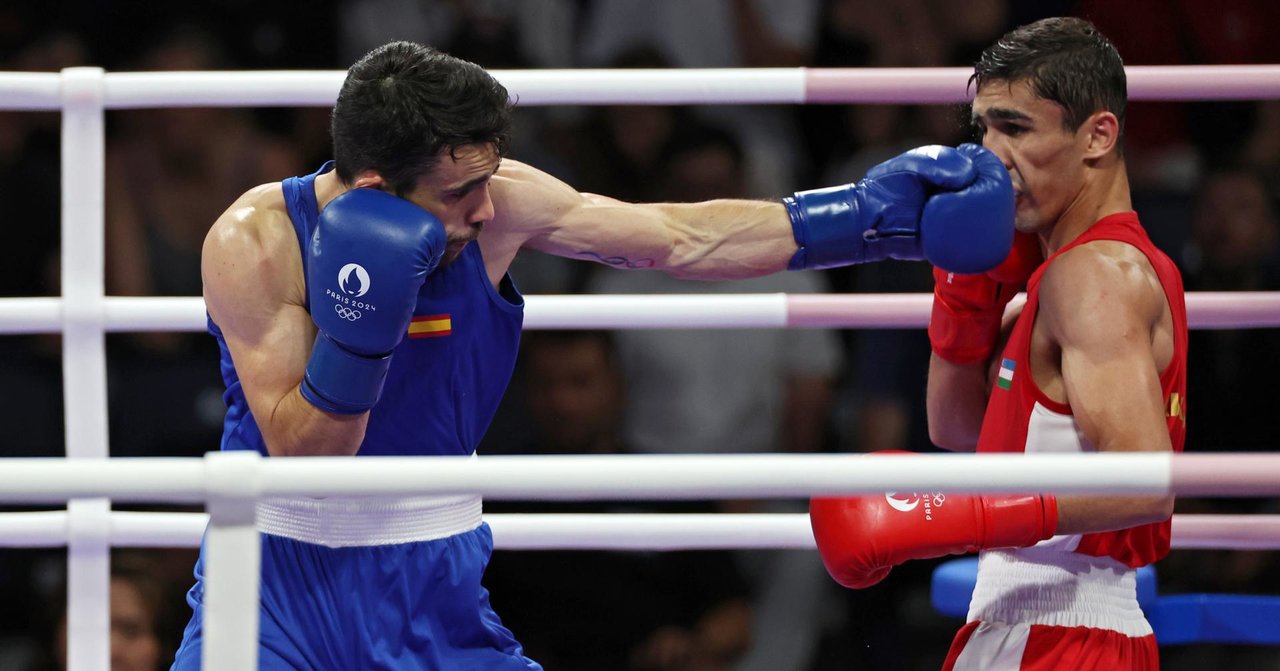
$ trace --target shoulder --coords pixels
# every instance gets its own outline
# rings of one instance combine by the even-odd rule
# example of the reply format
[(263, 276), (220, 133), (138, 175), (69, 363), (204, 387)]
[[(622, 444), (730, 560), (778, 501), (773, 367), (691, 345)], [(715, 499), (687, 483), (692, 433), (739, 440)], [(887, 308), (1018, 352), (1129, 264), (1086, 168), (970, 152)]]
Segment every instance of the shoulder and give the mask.
[(583, 195), (561, 180), (537, 168), (515, 160), (504, 159), (492, 182), (491, 194), (495, 209), (495, 222), (505, 228), (516, 228), (534, 230), (559, 220), (567, 213), (583, 203)]
[(269, 294), (282, 288), (297, 288), (297, 297), (301, 296), (301, 251), (286, 209), (281, 185), (277, 182), (262, 185), (249, 190), (240, 197), (216, 220), (206, 237), (202, 251), (202, 268), (206, 297), (221, 288), (234, 290), (250, 284), (260, 287)]
[(294, 248), (298, 248), (286, 208), (281, 184), (277, 182), (261, 185), (246, 192), (221, 214), (211, 228), (205, 240), (205, 253), (226, 250), (236, 252), (253, 252), (273, 249), (285, 240), (295, 241)]
[(1137, 336), (1136, 330), (1154, 327), (1161, 315), (1164, 297), (1158, 277), (1146, 256), (1136, 247), (1120, 241), (1099, 240), (1080, 245), (1060, 255), (1046, 269), (1040, 283), (1040, 313), (1048, 318), (1053, 331), (1066, 340), (1110, 339), (1119, 336)]

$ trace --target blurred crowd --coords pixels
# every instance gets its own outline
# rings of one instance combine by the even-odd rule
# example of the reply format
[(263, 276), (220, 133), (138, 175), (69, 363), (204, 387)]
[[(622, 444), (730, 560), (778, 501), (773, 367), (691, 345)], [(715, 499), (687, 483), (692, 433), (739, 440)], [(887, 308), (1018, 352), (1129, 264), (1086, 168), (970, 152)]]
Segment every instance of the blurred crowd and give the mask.
[[(395, 38), (424, 42), (489, 68), (893, 67), (970, 66), (984, 47), (1011, 27), (1047, 16), (1073, 14), (1094, 20), (1130, 65), (1280, 63), (1280, 6), (1269, 0), (1036, 0), (890, 0), (318, 0), (304, 5), (215, 0), (204, 3), (69, 3), (57, 15), (29, 2), (0, 6), (0, 71), (44, 71), (93, 64), (110, 70), (341, 69), (374, 46)], [(813, 330), (528, 333), (515, 379), (481, 451), (486, 453), (859, 452), (887, 449), (929, 450), (923, 400), (929, 345), (923, 330)], [(498, 552), (489, 575), (495, 608), (547, 669), (933, 669), (939, 666), (957, 622), (933, 613), (927, 596), (931, 562), (914, 562), (871, 591), (847, 592), (827, 579), (815, 552), (670, 553)], [(843, 105), (759, 106), (518, 107), (511, 156), (544, 169), (578, 188), (633, 201), (693, 201), (719, 197), (766, 198), (857, 179), (871, 166), (914, 145), (971, 140), (964, 106)], [(219, 213), (248, 187), (312, 170), (330, 155), (326, 109), (175, 108), (107, 113), (106, 288), (114, 296), (198, 296), (201, 240)], [(1272, 291), (1280, 289), (1280, 101), (1131, 103), (1125, 145), (1136, 208), (1155, 243), (1181, 264), (1188, 291)], [(200, 333), (129, 333), (108, 336), (109, 427), (112, 456), (196, 456), (217, 448), (223, 409), (215, 341)], [(59, 119), (56, 113), (0, 111), (0, 218), (10, 235), (0, 250), (0, 297), (59, 295)], [(1280, 378), (1280, 331), (1193, 330), (1189, 354), (1188, 451), (1269, 450), (1277, 433), (1268, 385)], [(730, 282), (694, 284), (529, 253), (517, 258), (511, 273), (523, 293), (928, 292), (933, 287), (927, 264), (892, 263)], [(118, 554), (112, 580), (113, 670), (165, 668), (188, 612), (182, 601), (194, 552)], [(0, 564), (0, 669), (61, 669), (63, 552), (3, 550)], [(56, 336), (0, 336), (0, 417), (9, 431), (5, 456), (63, 455), (61, 364)], [(1280, 593), (1280, 566), (1270, 552), (1176, 551), (1158, 567), (1162, 592)], [(1164, 668), (1253, 667), (1266, 651), (1210, 646), (1164, 648)], [(578, 511), (804, 511), (804, 501), (715, 501), (668, 507), (604, 502)], [(1276, 512), (1275, 500), (1187, 500), (1178, 512)], [(575, 510), (531, 503), (487, 506), (490, 510)]]

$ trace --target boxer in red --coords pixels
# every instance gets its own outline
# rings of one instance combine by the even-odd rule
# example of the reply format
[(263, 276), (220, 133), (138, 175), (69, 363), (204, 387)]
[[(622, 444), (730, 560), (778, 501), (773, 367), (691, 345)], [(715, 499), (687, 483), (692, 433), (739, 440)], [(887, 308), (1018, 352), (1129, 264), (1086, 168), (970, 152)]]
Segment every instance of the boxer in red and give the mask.
[[(985, 275), (960, 275), (935, 269), (936, 291), (929, 333), (933, 349), (927, 395), (930, 436), (938, 446), (958, 451), (1007, 452), (1181, 451), (1185, 432), (1186, 322), (1183, 287), (1176, 266), (1150, 242), (1132, 208), (1123, 152), (1126, 80), (1122, 61), (1111, 43), (1086, 21), (1056, 17), (1013, 30), (984, 52), (970, 82), (977, 86), (971, 117), (986, 147), (1003, 161), (1015, 186), (1017, 242), (1006, 264)], [(895, 495), (814, 499), (810, 516), (824, 563), (837, 582), (856, 589), (876, 584), (902, 561), (981, 550), (977, 583), (966, 624), (957, 634), (944, 670), (1157, 669), (1156, 640), (1136, 601), (1136, 569), (1161, 559), (1169, 549), (1172, 496), (1128, 497), (1027, 495)], [(1010, 299), (1025, 283), (1027, 298), (1001, 350), (1001, 318)]]

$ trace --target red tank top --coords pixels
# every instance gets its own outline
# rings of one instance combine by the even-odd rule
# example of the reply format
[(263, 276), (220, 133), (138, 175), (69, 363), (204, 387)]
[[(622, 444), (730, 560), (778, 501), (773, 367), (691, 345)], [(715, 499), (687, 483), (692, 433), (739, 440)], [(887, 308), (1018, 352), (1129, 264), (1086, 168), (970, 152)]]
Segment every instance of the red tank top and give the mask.
[[(1170, 439), (1175, 453), (1183, 450), (1185, 431), (1187, 330), (1183, 283), (1175, 264), (1152, 244), (1133, 211), (1106, 216), (1044, 262), (1028, 280), (1027, 301), (1001, 357), (1000, 368), (987, 405), (977, 452), (1091, 452), (1096, 450), (1081, 433), (1069, 405), (1051, 400), (1036, 386), (1028, 366), (1031, 335), (1038, 309), (1040, 280), (1051, 263), (1063, 253), (1079, 245), (1098, 240), (1118, 241), (1136, 247), (1148, 258), (1164, 290), (1173, 319), (1174, 354), (1160, 377)], [(1056, 538), (1045, 542), (1080, 554), (1113, 558), (1134, 568), (1152, 563), (1165, 556), (1169, 550), (1170, 520), (1122, 530)]]

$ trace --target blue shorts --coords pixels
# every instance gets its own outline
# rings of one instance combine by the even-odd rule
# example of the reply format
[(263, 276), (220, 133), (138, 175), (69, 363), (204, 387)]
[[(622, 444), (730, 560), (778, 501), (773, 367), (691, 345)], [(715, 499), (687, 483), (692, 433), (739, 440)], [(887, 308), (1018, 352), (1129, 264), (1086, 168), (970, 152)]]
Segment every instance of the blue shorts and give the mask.
[[(351, 669), (541, 671), (541, 666), (524, 656), (522, 649), (491, 608), (481, 578), (492, 550), (492, 535), (486, 523), (476, 529), (440, 539), (390, 545), (330, 548), (263, 533), (260, 609), (259, 668), (271, 670), (347, 670)], [(186, 597), (194, 612), (172, 667), (173, 671), (200, 669), (201, 659), (204, 582), (203, 553), (195, 568), (196, 583)]]

